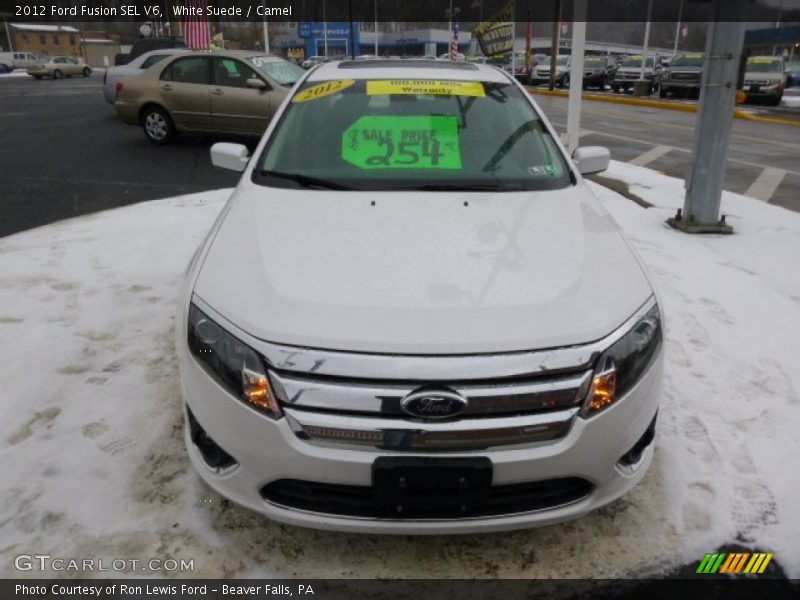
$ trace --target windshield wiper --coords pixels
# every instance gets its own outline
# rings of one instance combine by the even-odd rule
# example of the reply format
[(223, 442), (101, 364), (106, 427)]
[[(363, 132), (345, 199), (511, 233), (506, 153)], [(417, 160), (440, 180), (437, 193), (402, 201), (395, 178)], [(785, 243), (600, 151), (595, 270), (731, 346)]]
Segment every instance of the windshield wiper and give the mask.
[(477, 183), (471, 184), (467, 183), (461, 184), (437, 183), (432, 183), (415, 186), (409, 189), (416, 191), (505, 191), (509, 187), (496, 183)]
[(354, 188), (336, 182), (310, 176), (294, 173), (288, 173), (273, 171), (263, 170), (259, 172), (262, 176), (273, 177), (281, 179), (285, 179), (297, 183), (302, 187), (307, 188), (318, 188), (334, 190), (353, 190)]

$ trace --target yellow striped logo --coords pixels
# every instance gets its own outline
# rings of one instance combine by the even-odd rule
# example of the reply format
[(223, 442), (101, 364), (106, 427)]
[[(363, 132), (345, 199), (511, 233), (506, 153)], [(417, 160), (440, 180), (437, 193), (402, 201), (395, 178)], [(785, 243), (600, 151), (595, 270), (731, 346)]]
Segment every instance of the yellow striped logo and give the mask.
[(762, 574), (773, 557), (773, 553), (707, 553), (698, 567), (696, 573), (701, 574), (737, 574), (741, 573), (748, 574)]

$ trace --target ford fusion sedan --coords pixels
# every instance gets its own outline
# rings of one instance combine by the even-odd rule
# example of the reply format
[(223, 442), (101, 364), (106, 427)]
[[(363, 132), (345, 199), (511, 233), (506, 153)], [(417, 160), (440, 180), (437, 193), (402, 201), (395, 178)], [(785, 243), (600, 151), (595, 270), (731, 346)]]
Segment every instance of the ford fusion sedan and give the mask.
[(141, 125), (147, 138), (157, 144), (167, 144), (180, 132), (193, 132), (262, 135), (272, 116), (304, 71), (285, 59), (246, 51), (224, 51), (211, 54), (204, 52), (181, 53), (158, 62), (155, 66), (136, 76), (121, 79), (115, 86), (116, 100), (114, 104), (117, 116), (129, 124)]
[(37, 79), (45, 77), (50, 77), (54, 79), (59, 79), (76, 75), (87, 77), (91, 74), (91, 69), (81, 58), (65, 56), (44, 57), (27, 68), (27, 73)]
[(205, 481), (221, 494), (275, 520), (313, 528), (384, 533), (456, 533), (523, 528), (577, 517), (617, 499), (640, 480), (651, 462), (662, 369), (662, 316), (652, 284), (621, 232), (582, 178), (605, 169), (610, 159), (606, 148), (584, 147), (568, 155), (542, 111), (512, 76), (494, 67), (461, 62), (387, 60), (328, 63), (310, 70), (283, 104), (251, 157), (241, 144), (216, 143), (210, 152), (214, 165), (244, 173), (235, 191), (189, 265), (183, 290), (176, 338), (186, 418), (185, 439), (191, 462)]

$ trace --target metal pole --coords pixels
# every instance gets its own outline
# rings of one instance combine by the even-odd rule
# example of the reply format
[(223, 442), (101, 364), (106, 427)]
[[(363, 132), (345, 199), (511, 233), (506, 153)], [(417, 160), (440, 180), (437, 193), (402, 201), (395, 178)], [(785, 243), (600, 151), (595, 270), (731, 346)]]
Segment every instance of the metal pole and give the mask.
[(673, 55), (677, 54), (679, 42), (679, 38), (682, 21), (682, 16), (683, 0), (680, 0), (679, 7), (678, 17), (678, 21), (676, 25), (675, 39), (674, 44), (674, 51)]
[[(651, 25), (652, 5), (652, 0), (648, 0), (647, 18), (646, 23), (644, 41), (643, 45), (641, 66), (640, 75), (640, 80), (645, 80), (645, 69), (647, 54), (647, 48), (649, 44), (649, 38)], [(654, 73), (656, 66), (654, 61)]]
[(325, 0), (323, 0), (323, 26), (324, 46), (325, 56), (328, 57), (328, 41), (327, 31), (326, 8), (326, 4)]
[(731, 233), (732, 229), (720, 217), (720, 204), (737, 90), (737, 80), (743, 45), (745, 26), (744, 17), (748, 0), (714, 0), (709, 18), (699, 111), (694, 132), (694, 143), (689, 172), (686, 181), (686, 193), (683, 209), (668, 221), (672, 226), (689, 233)]
[(355, 60), (356, 54), (356, 50), (354, 42), (353, 18), (352, 5), (352, 0), (348, 0), (348, 6), (349, 28), (349, 43), (351, 51), (351, 56), (352, 60)]
[(379, 52), (378, 43), (378, 21), (377, 4), (377, 0), (374, 0), (375, 25), (374, 37), (374, 53), (377, 58)]
[(581, 111), (581, 93), (583, 88), (584, 58), (586, 31), (586, 24), (587, 0), (574, 0), (574, 14), (570, 74), (570, 87), (568, 103), (567, 134), (567, 149), (571, 156), (579, 144), (579, 138)]
[(554, 19), (551, 40), (551, 50), (550, 73), (549, 88), (552, 92), (555, 88), (556, 74), (556, 63), (559, 50), (560, 19), (561, 11), (561, 0), (554, 0)]
[(451, 52), (452, 45), (453, 39), (453, 0), (450, 0), (449, 8), (447, 12), (448, 12), (449, 24), (449, 35), (448, 52), (448, 56)]

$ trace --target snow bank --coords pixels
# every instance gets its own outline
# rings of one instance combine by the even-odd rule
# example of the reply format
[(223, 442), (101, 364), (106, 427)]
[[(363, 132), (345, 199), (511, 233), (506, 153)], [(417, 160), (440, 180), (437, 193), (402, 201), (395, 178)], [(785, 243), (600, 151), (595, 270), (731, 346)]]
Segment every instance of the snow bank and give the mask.
[(608, 175), (631, 182), (633, 191), (657, 206), (646, 210), (604, 188), (593, 186), (640, 252), (660, 290), (668, 322), (666, 380), (654, 464), (642, 483), (619, 502), (577, 521), (539, 529), (491, 535), (423, 538), (343, 535), (282, 526), (222, 500), (193, 474), (182, 447), (181, 408), (172, 336), (178, 284), (189, 259), (231, 192), (218, 191), (146, 203), (59, 223), (0, 240), (0, 336), (13, 342), (0, 345), (0, 404), (0, 552), (4, 577), (37, 575), (13, 571), (13, 556), (24, 553), (47, 553), (64, 557), (195, 559), (194, 576), (417, 577), (588, 577), (643, 576), (694, 559), (738, 535), (754, 547), (770, 551), (798, 577), (798, 475), (792, 459), (798, 455), (798, 376), (800, 328), (800, 270), (793, 265), (800, 248), (800, 215), (727, 193), (724, 207), (738, 235), (723, 238), (685, 236), (665, 227), (664, 221), (682, 201), (681, 182), (645, 169), (614, 163)]

